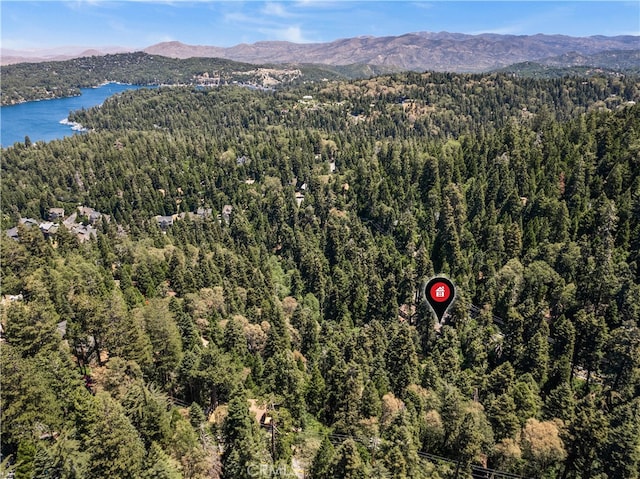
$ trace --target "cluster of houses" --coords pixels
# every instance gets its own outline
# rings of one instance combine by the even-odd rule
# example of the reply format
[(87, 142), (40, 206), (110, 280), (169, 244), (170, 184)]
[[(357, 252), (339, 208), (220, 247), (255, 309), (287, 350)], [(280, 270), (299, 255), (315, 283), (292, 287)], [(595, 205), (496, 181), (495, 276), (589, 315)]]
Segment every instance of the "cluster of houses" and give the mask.
[[(61, 226), (70, 231), (81, 243), (97, 237), (97, 231), (96, 224), (104, 218), (109, 221), (110, 217), (92, 208), (84, 206), (79, 206), (73, 213), (66, 217), (64, 208), (49, 208), (47, 221), (41, 221), (31, 218), (19, 218), (19, 224), (29, 227), (38, 227), (45, 237), (49, 238), (56, 234)], [(16, 226), (6, 231), (7, 236), (15, 240), (19, 240), (19, 228)]]
[[(309, 185), (305, 182), (301, 182), (296, 178), (292, 178), (291, 185), (295, 187), (295, 200), (298, 207), (300, 207), (303, 201)], [(332, 174), (336, 172), (336, 165), (335, 160), (331, 159), (328, 165), (329, 169), (329, 173)], [(322, 157), (320, 155), (316, 155), (316, 160), (318, 160)]]
[[(200, 207), (194, 212), (183, 212), (170, 215), (158, 215), (153, 218), (161, 229), (165, 231), (174, 224), (175, 221), (183, 219), (188, 216), (193, 219), (205, 219), (213, 217), (213, 213), (211, 208)], [(289, 185), (294, 186), (295, 190), (294, 196), (297, 206), (300, 207), (303, 201), (308, 188), (308, 184), (293, 177)], [(228, 225), (233, 211), (233, 206), (228, 204), (223, 206), (221, 213), (216, 216), (219, 223), (223, 222)], [(236, 165), (242, 166), (248, 163), (250, 159), (243, 155), (236, 158)], [(332, 174), (336, 172), (336, 164), (335, 160), (331, 159), (328, 165), (329, 171)], [(255, 179), (246, 179), (244, 184), (251, 185), (255, 183)], [(316, 155), (316, 159), (320, 160), (320, 155)], [(165, 190), (159, 190), (164, 196)], [(178, 193), (183, 193), (180, 189)]]
[[(211, 218), (213, 214), (212, 208), (199, 207), (195, 212), (184, 212), (168, 216), (158, 215), (154, 217), (157, 224), (163, 231), (173, 225), (176, 220), (183, 219), (187, 216), (197, 219), (202, 219)], [(231, 214), (233, 210), (232, 205), (225, 205), (222, 210), (221, 214), (217, 215), (218, 221), (224, 220), (227, 224), (229, 223)]]
[(220, 71), (206, 72), (192, 77), (192, 81), (199, 87), (217, 87), (230, 84), (258, 89), (271, 89), (276, 86), (285, 83), (290, 83), (303, 75), (300, 69), (293, 69), (257, 68), (253, 70), (243, 71)]
[[(19, 224), (28, 227), (38, 227), (46, 238), (52, 238), (58, 231), (61, 226), (70, 231), (81, 243), (97, 237), (97, 223), (103, 219), (110, 222), (110, 217), (92, 208), (79, 205), (75, 211), (65, 218), (65, 208), (52, 208), (48, 209), (47, 221), (42, 221), (31, 218), (19, 218)], [(188, 215), (192, 218), (201, 219), (211, 218), (213, 213), (211, 208), (200, 207), (194, 212), (184, 212), (171, 215), (158, 215), (153, 218), (162, 230), (167, 230), (176, 220), (183, 219)], [(295, 203), (300, 207), (303, 201), (308, 188), (307, 183), (294, 178), (290, 184), (295, 187)], [(217, 215), (217, 221), (229, 224), (233, 209), (233, 205), (224, 205), (220, 214)], [(19, 240), (19, 226), (6, 230), (7, 236), (15, 240)], [(235, 161), (239, 167), (251, 161), (245, 156), (239, 156)], [(336, 173), (336, 163), (332, 158), (329, 163), (329, 174)], [(248, 179), (244, 182), (249, 185), (254, 184), (256, 180)], [(316, 159), (320, 160), (320, 155), (316, 155)], [(164, 194), (165, 190), (159, 190)]]

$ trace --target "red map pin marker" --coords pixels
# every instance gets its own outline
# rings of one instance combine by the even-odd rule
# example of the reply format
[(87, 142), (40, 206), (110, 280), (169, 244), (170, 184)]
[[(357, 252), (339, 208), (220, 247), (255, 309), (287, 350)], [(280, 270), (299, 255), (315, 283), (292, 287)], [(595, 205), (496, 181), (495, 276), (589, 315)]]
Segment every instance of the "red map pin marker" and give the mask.
[(455, 288), (453, 284), (449, 279), (442, 277), (435, 277), (428, 282), (425, 288), (425, 295), (427, 300), (440, 322), (445, 313), (455, 298)]

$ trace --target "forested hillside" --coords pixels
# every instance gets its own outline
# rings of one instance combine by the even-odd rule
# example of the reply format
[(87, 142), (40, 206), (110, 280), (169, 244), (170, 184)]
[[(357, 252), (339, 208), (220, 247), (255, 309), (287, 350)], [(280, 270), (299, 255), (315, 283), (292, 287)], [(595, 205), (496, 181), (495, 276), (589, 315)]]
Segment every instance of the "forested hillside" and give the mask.
[(256, 65), (218, 58), (199, 58), (177, 59), (137, 52), (131, 53), (75, 58), (70, 60), (39, 63), (24, 63), (2, 66), (2, 86), (1, 105), (9, 105), (29, 101), (80, 95), (80, 88), (95, 87), (105, 82), (117, 82), (141, 85), (202, 85), (206, 86), (242, 83), (264, 88), (271, 88), (307, 82), (358, 78), (393, 71), (392, 68), (365, 64), (338, 66), (303, 64)]
[(535, 62), (530, 61), (515, 64), (495, 70), (504, 73), (511, 73), (518, 76), (540, 78), (549, 78), (571, 76), (597, 76), (610, 75), (617, 76), (624, 74), (638, 75), (640, 71), (640, 50), (614, 50), (591, 55), (583, 55), (573, 52)]
[[(18, 144), (2, 151), (2, 230), (17, 226), (15, 239), (2, 234), (2, 467), (20, 478), (202, 478), (309, 477), (314, 479), (487, 477), (486, 468), (502, 471), (502, 478), (637, 478), (640, 461), (640, 110), (638, 77), (521, 79), (501, 74), (473, 75), (405, 73), (352, 82), (323, 82), (272, 92), (235, 88), (163, 88), (125, 93), (70, 118), (93, 131), (60, 141)], [(72, 214), (80, 204), (102, 213), (98, 219), (78, 214), (76, 221), (96, 227), (95, 238), (81, 242), (65, 225), (47, 235), (19, 218), (49, 219), (53, 207)], [(441, 325), (422, 298), (426, 280), (444, 274), (457, 285), (456, 300)]]

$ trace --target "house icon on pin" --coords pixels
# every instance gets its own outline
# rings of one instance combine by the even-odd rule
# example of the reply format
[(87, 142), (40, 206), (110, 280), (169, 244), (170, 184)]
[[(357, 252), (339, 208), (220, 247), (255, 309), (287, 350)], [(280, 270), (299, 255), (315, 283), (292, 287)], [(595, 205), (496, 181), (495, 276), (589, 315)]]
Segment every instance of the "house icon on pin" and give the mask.
[(445, 286), (442, 285), (437, 288), (436, 287), (435, 294), (436, 298), (444, 298), (445, 296)]

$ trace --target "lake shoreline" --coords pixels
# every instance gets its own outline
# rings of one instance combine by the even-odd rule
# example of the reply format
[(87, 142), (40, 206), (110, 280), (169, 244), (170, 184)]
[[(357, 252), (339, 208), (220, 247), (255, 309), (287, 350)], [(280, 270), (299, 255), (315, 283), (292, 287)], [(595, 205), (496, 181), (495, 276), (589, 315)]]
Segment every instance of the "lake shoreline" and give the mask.
[(2, 108), (22, 105), (26, 103), (46, 101), (53, 100), (57, 100), (82, 96), (82, 89), (96, 89), (113, 84), (129, 86), (141, 88), (159, 86), (155, 84), (134, 84), (115, 81), (106, 81), (96, 85), (77, 87), (80, 91), (80, 94), (70, 95), (58, 95), (52, 92), (55, 96), (38, 98), (27, 100), (26, 99), (13, 102), (14, 103), (0, 104)]
[(0, 146), (3, 150), (12, 146), (17, 143), (23, 143), (27, 136), (33, 144), (40, 141), (47, 142), (71, 136), (75, 134), (84, 134), (86, 130), (83, 125), (77, 124), (69, 120), (70, 113), (74, 111), (91, 108), (102, 104), (108, 98), (125, 91), (143, 88), (154, 88), (154, 86), (147, 86), (127, 84), (116, 82), (104, 82), (103, 84), (88, 88), (82, 88), (79, 95), (57, 98), (34, 100), (13, 105), (7, 105), (0, 107), (1, 116)]

